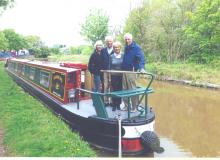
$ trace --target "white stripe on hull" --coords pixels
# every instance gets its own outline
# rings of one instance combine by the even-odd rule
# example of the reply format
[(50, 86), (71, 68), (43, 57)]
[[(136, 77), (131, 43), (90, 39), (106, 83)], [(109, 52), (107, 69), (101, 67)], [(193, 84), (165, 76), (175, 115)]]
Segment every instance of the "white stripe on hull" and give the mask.
[(144, 131), (154, 131), (154, 127), (155, 121), (153, 121), (149, 123), (144, 125), (136, 126), (123, 126), (123, 127), (125, 131), (125, 135), (121, 138), (139, 138)]

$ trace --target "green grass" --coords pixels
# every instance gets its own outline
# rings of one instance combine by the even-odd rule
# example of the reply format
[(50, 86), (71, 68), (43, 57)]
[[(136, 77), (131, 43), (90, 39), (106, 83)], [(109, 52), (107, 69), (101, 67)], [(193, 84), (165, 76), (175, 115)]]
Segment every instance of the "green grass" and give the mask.
[(25, 92), (12, 81), (5, 71), (3, 65), (4, 65), (1, 61), (0, 64), (0, 124), (4, 131), (4, 144), (7, 148), (7, 156), (44, 157), (92, 157), (96, 156), (96, 154), (85, 141), (83, 141), (77, 133), (73, 133), (70, 129), (60, 118), (55, 116), (51, 111), (44, 106), (37, 100)]
[(68, 54), (62, 55), (64, 54), (60, 54), (56, 55), (53, 55), (49, 56), (49, 60), (52, 61), (58, 62), (63, 61), (68, 61), (81, 62), (88, 63), (89, 57), (89, 55), (77, 54), (79, 55), (73, 54)]
[(194, 82), (202, 82), (207, 83), (220, 84), (220, 66), (215, 66), (215, 67), (204, 64), (184, 63), (176, 63), (172, 64), (162, 63), (151, 63), (146, 65), (148, 70), (151, 72), (155, 73), (157, 76), (181, 80), (190, 80)]

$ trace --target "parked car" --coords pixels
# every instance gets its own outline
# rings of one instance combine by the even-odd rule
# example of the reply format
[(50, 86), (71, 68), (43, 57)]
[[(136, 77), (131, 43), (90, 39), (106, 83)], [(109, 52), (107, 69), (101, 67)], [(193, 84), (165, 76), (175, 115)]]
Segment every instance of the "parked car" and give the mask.
[(11, 58), (12, 57), (10, 53), (11, 52), (0, 52), (0, 61), (3, 61), (7, 59), (7, 58)]

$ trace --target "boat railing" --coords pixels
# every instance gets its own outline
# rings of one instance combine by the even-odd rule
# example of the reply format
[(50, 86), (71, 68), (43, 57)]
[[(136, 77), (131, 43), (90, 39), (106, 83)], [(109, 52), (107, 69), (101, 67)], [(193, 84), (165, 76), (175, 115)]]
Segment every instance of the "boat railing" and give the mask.
[[(104, 118), (108, 118), (108, 115), (104, 104), (103, 97), (105, 96), (110, 97), (114, 97), (127, 98), (128, 100), (128, 119), (130, 119), (131, 111), (131, 97), (136, 96), (140, 97), (139, 98), (137, 110), (140, 112), (140, 115), (143, 115), (144, 112), (144, 116), (147, 117), (148, 107), (148, 94), (153, 93), (153, 89), (151, 88), (150, 87), (154, 79), (154, 75), (151, 73), (143, 72), (145, 73), (139, 72), (124, 71), (106, 70), (102, 70), (102, 72), (105, 72), (110, 74), (114, 73), (127, 74), (132, 74), (145, 75), (150, 77), (150, 79), (146, 87), (139, 87), (139, 86), (135, 88), (126, 90), (114, 91), (106, 92), (102, 93), (98, 92), (92, 92), (94, 91), (78, 88), (77, 91), (78, 93), (79, 91), (91, 94), (91, 95), (96, 112), (98, 117)], [(145, 107), (141, 106), (140, 105), (144, 97), (145, 99)], [(77, 99), (77, 106), (79, 109), (79, 99)]]

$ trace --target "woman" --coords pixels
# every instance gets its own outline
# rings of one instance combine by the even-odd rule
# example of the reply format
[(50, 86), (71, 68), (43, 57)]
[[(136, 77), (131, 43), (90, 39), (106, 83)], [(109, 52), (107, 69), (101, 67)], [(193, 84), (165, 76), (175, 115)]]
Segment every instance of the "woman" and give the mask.
[(96, 41), (95, 46), (94, 44), (95, 49), (91, 56), (90, 57), (88, 67), (90, 73), (92, 74), (94, 86), (93, 90), (96, 92), (101, 92), (102, 89), (101, 84), (102, 86), (103, 77), (101, 72), (99, 71), (103, 69), (103, 57), (101, 53), (102, 47), (103, 49), (103, 45), (102, 41), (98, 40), (100, 41)]
[[(123, 54), (121, 52), (121, 43), (119, 42), (114, 42), (113, 44), (113, 48), (114, 52), (110, 57), (110, 69), (115, 70), (121, 70), (121, 66), (123, 59)], [(122, 90), (122, 74), (118, 73), (112, 73), (111, 77), (111, 81), (112, 91), (115, 91)], [(121, 98), (116, 97), (112, 97), (112, 102), (113, 106), (112, 111), (115, 111), (116, 109), (120, 110)]]

